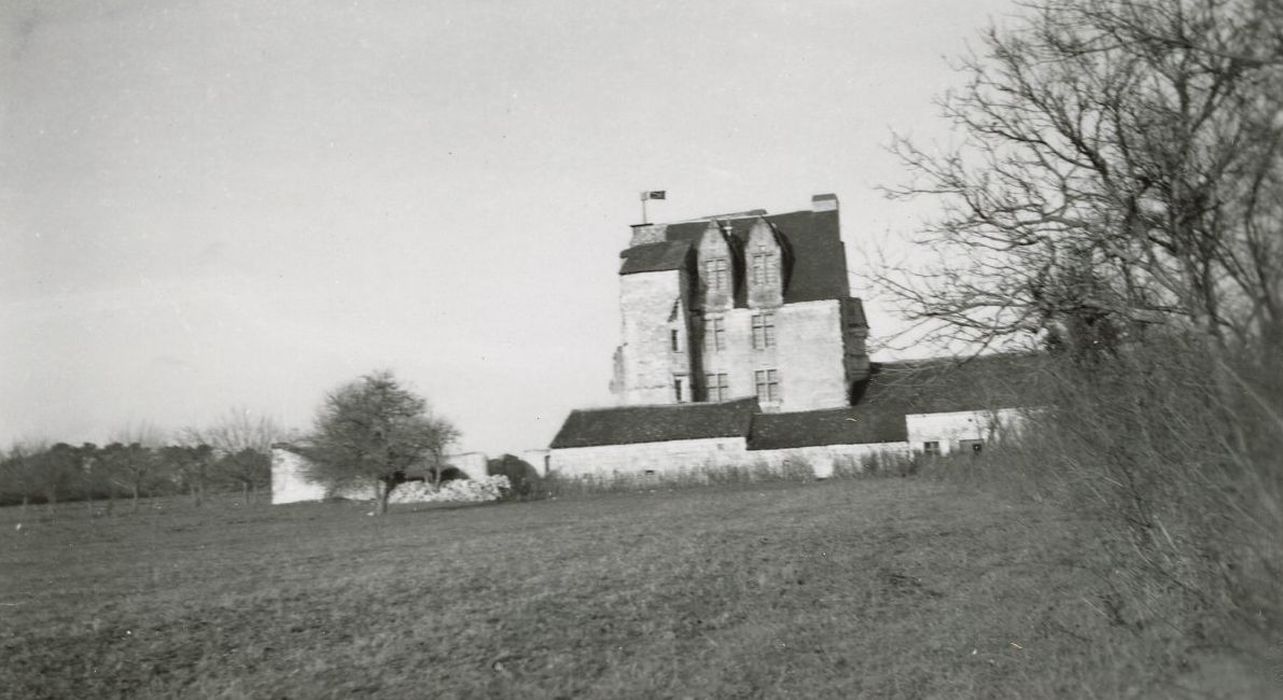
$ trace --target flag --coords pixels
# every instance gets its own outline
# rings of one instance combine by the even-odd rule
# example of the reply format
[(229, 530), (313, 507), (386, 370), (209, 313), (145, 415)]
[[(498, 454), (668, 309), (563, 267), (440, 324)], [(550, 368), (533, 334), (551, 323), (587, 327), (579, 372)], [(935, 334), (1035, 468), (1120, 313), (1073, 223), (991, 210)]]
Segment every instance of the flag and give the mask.
[(641, 193), (641, 200), (666, 200), (666, 191), (646, 191)]

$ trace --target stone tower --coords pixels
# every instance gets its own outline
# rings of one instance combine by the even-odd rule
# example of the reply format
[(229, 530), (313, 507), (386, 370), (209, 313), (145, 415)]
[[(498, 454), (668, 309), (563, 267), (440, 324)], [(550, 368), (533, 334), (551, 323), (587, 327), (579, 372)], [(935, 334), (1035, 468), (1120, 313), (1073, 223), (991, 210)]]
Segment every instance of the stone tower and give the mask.
[(630, 246), (621, 253), (620, 292), (622, 342), (616, 352), (613, 388), (620, 402), (627, 405), (725, 401), (756, 396), (764, 411), (800, 411), (849, 405), (854, 385), (869, 374), (865, 345), (868, 329), (860, 299), (851, 298), (836, 195), (813, 196), (811, 209), (774, 215), (759, 210), (676, 223), (634, 226)]

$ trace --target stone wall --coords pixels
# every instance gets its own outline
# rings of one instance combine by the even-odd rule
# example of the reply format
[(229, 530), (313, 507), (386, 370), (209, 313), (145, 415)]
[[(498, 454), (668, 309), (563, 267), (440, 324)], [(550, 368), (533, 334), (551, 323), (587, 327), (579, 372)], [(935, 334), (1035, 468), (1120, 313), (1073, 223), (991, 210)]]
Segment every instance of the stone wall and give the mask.
[(696, 470), (703, 468), (746, 464), (749, 458), (744, 437), (730, 437), (674, 441), (555, 449), (551, 451), (550, 472), (560, 476), (571, 477), (590, 476), (607, 477), (644, 474), (648, 471), (667, 473)]
[[(620, 301), (623, 343), (619, 351), (623, 384), (622, 402), (630, 405), (675, 403), (674, 376), (686, 377), (684, 389), (689, 401), (690, 381), (689, 331), (681, 300), (686, 298), (686, 277), (679, 269), (624, 275), (620, 277)], [(670, 330), (679, 331), (679, 350), (672, 351)]]
[(847, 406), (849, 401), (849, 391), (846, 380), (845, 352), (840, 304), (839, 300), (822, 300), (790, 304), (780, 307), (776, 315), (776, 330), (778, 342), (777, 361), (781, 379), (782, 402), (778, 408), (782, 413)]
[(843, 462), (855, 465), (862, 465), (864, 460), (872, 456), (907, 456), (910, 452), (910, 444), (905, 442), (833, 445), (813, 446), (773, 450), (755, 450), (747, 452), (750, 464), (760, 461), (773, 468), (781, 469), (790, 461), (808, 464), (814, 471), (817, 478), (827, 478), (833, 475), (836, 467), (841, 466)]

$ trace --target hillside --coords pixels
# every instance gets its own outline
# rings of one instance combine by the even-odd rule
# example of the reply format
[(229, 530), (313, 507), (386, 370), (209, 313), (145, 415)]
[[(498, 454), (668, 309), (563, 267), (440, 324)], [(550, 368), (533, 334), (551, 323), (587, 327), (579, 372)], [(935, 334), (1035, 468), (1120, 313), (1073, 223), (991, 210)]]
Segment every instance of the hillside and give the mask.
[(1170, 695), (1186, 684), (1163, 656), (1164, 648), (1111, 626), (1093, 602), (1090, 555), (1068, 537), (1063, 516), (1037, 505), (1016, 505), (932, 482), (892, 478), (823, 483), (708, 488), (471, 507), (401, 507), (385, 518), (371, 518), (362, 504), (193, 508), (159, 501), (138, 515), (90, 519), (83, 510), (0, 509), (0, 600), (2, 611), (0, 686), (10, 696), (350, 696), (609, 696), (989, 697)]

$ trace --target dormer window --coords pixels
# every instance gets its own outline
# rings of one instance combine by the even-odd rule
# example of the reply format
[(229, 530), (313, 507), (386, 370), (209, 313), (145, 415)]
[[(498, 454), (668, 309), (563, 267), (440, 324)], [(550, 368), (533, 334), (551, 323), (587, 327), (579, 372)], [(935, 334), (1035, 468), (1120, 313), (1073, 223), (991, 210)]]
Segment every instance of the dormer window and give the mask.
[(747, 275), (747, 305), (752, 308), (774, 307), (783, 304), (784, 251), (773, 228), (765, 219), (761, 219), (751, 228), (745, 251), (745, 263)]
[(778, 280), (778, 269), (773, 251), (768, 250), (765, 245), (758, 244), (756, 251), (752, 254), (751, 265), (751, 280), (754, 285), (775, 284)]
[(727, 290), (728, 286), (728, 271), (727, 261), (724, 257), (705, 261), (705, 278), (708, 290), (718, 292)]

